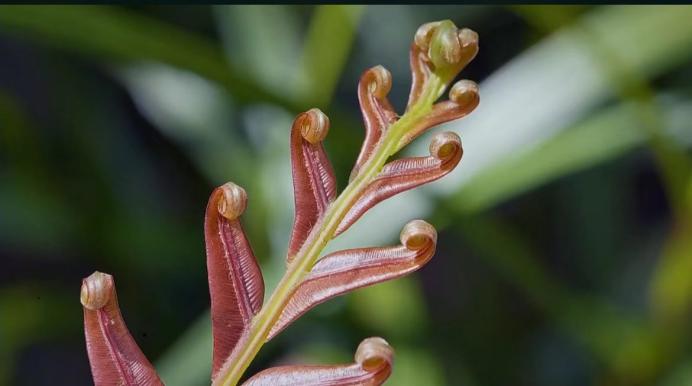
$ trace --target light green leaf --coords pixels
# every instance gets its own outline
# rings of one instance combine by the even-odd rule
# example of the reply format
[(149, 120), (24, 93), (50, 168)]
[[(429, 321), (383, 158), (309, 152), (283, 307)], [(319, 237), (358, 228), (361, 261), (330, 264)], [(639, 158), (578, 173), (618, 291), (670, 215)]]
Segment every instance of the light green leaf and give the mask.
[(41, 44), (46, 43), (59, 49), (64, 49), (91, 56), (98, 60), (133, 61), (155, 61), (190, 70), (217, 82), (231, 91), (239, 101), (258, 101), (274, 103), (291, 108), (295, 106), (291, 100), (268, 91), (248, 77), (230, 67), (220, 47), (202, 37), (152, 18), (119, 8), (107, 6), (4, 6), (0, 14), (0, 25), (4, 30), (37, 40)]
[(217, 23), (228, 60), (237, 68), (241, 68), (259, 83), (272, 92), (293, 98), (297, 96), (296, 89), (299, 71), (298, 63), (301, 49), (300, 20), (294, 8), (288, 6), (264, 5), (222, 5), (213, 7)]
[(212, 347), (211, 323), (208, 311), (198, 318), (193, 324), (166, 352), (156, 363), (157, 371), (168, 386), (200, 386), (209, 384), (211, 375)]
[(382, 283), (355, 291), (349, 298), (349, 306), (356, 319), (366, 326), (381, 334), (386, 334), (390, 338), (404, 338), (419, 335), (426, 326), (427, 320), (427, 312), (419, 284), (415, 278), (410, 276)]
[(561, 176), (595, 165), (624, 153), (643, 143), (646, 137), (640, 123), (636, 119), (636, 105), (626, 104), (609, 109), (593, 118), (548, 140), (529, 152), (510, 155), (498, 163), (478, 174), (453, 195), (453, 205), (460, 210), (477, 212), (524, 192), (532, 190), (538, 186)]
[(300, 88), (300, 92), (309, 105), (313, 105), (323, 108), (330, 102), (340, 76), (347, 61), (356, 32), (358, 21), (362, 12), (363, 6), (329, 5), (322, 5), (316, 7), (309, 27), (304, 48), (301, 66), (301, 78), (303, 86)]

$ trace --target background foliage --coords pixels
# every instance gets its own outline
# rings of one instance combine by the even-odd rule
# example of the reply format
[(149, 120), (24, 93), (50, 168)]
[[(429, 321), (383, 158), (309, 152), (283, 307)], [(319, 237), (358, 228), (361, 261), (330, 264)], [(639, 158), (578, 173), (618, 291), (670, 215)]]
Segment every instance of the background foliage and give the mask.
[[(77, 295), (81, 279), (96, 269), (115, 274), (124, 315), (133, 334), (169, 385), (208, 385), (211, 341), (201, 218), (210, 190), (229, 179), (247, 188), (251, 202), (244, 219), (271, 290), (281, 272), (293, 211), (288, 150), (289, 124), (297, 112), (320, 106), (333, 119), (326, 145), (343, 188), (363, 135), (356, 99), (356, 82), (363, 69), (380, 63), (393, 72), (392, 99), (402, 110), (409, 84), (407, 49), (418, 24), (448, 18), (481, 34), (481, 53), (461, 76), (481, 82), (481, 106), (471, 117), (446, 125), (461, 134), (465, 150), (461, 166), (445, 180), (386, 202), (335, 243), (334, 248), (393, 243), (403, 223), (415, 217), (427, 218), (441, 230), (438, 254), (424, 270), (412, 277), (360, 291), (318, 307), (264, 348), (250, 371), (285, 361), (320, 362), (347, 361), (361, 337), (384, 335), (398, 351), (391, 385), (692, 385), (692, 173), (692, 7), (686, 6), (366, 6), (151, 6), (123, 7), (1, 6), (0, 19), (0, 385), (87, 384), (91, 382), (82, 333), (81, 307)], [(426, 139), (419, 140), (416, 151), (425, 155)]]

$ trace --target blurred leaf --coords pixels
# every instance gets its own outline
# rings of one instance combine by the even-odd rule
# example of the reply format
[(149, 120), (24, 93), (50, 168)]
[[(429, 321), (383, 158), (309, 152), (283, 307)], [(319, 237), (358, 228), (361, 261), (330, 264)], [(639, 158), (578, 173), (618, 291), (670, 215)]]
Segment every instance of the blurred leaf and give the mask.
[(165, 135), (175, 141), (190, 157), (204, 174), (216, 185), (226, 182), (230, 175), (239, 178), (248, 175), (246, 166), (251, 158), (244, 143), (237, 130), (231, 130), (234, 123), (234, 110), (232, 102), (227, 94), (215, 84), (190, 72), (159, 64), (126, 65), (117, 72), (131, 94), (140, 111)]
[(427, 312), (424, 299), (419, 284), (414, 277), (409, 276), (374, 285), (354, 292), (349, 298), (349, 307), (353, 314), (363, 325), (373, 329), (379, 334), (386, 334), (388, 338), (404, 338), (419, 335), (426, 326), (427, 318)]
[(692, 305), (692, 236), (692, 216), (674, 225), (671, 235), (663, 249), (658, 266), (653, 275), (650, 291), (651, 303), (655, 316), (662, 322), (670, 326), (671, 322), (676, 327), (686, 329), (685, 325), (689, 319)]
[(647, 78), (661, 73), (677, 63), (690, 58), (692, 52), (689, 45), (692, 40), (692, 25), (687, 22), (692, 14), (692, 9), (688, 6), (650, 6), (614, 6), (606, 7), (583, 19), (583, 26), (589, 29), (591, 38), (599, 38), (599, 44), (603, 44), (610, 51), (610, 55), (617, 58), (621, 63), (627, 63), (629, 69), (641, 74), (641, 78)]
[[(666, 193), (668, 203), (673, 216), (673, 230), (667, 238), (663, 252), (653, 276), (651, 288), (655, 318), (663, 320), (669, 324), (679, 325), (692, 304), (692, 253), (686, 236), (692, 229), (692, 211), (688, 209), (685, 198), (687, 182), (692, 174), (692, 160), (686, 153), (681, 141), (672, 140), (665, 132), (666, 121), (660, 108), (654, 100), (654, 92), (651, 85), (645, 79), (644, 69), (637, 67), (637, 62), (630, 61), (627, 55), (613, 50), (613, 42), (611, 34), (598, 33), (598, 26), (586, 25), (587, 33), (594, 33), (593, 48), (603, 59), (602, 66), (607, 72), (613, 85), (623, 99), (639, 101), (642, 107), (632, 113), (641, 124), (643, 129), (648, 135), (648, 144), (654, 156)], [(692, 127), (687, 123), (687, 131), (692, 133)]]
[[(636, 113), (643, 107), (639, 103), (626, 103), (608, 109), (544, 142), (530, 152), (509, 155), (495, 165), (478, 174), (460, 189), (458, 193), (450, 197), (455, 207), (463, 211), (482, 211), (498, 203), (555, 179), (615, 158), (644, 144), (649, 137), (649, 132)], [(669, 100), (663, 112), (666, 124), (664, 135), (673, 135), (673, 129), (677, 124), (677, 119), (692, 120), (692, 111), (690, 102), (676, 101)], [(676, 116), (679, 111), (686, 112), (686, 117)]]
[(32, 160), (37, 156), (38, 150), (34, 139), (29, 131), (29, 126), (27, 118), (24, 112), (17, 102), (11, 95), (0, 89), (0, 117), (2, 117), (2, 130), (0, 130), (0, 155), (3, 160), (20, 163), (26, 160)]
[(517, 13), (529, 22), (535, 28), (541, 31), (547, 32), (551, 32), (565, 25), (569, 25), (581, 13), (586, 10), (587, 5), (573, 5), (562, 4), (558, 5), (519, 5), (511, 6), (510, 9)]
[(0, 116), (2, 120), (0, 124), (0, 160), (4, 161), (0, 168), (0, 178), (3, 182), (0, 187), (0, 243), (8, 247), (25, 248), (25, 252), (49, 252), (65, 245), (76, 236), (76, 224), (61, 196), (55, 190), (53, 178), (44, 168), (43, 154), (37, 136), (22, 108), (13, 97), (0, 91)]
[[(12, 248), (20, 248), (29, 253), (33, 252), (48, 253), (61, 248), (78, 238), (78, 223), (72, 215), (70, 209), (58, 194), (46, 194), (55, 187), (31, 179), (27, 176), (4, 174), (2, 178), (3, 182), (0, 187), (0, 241), (3, 245)], [(59, 259), (63, 256), (54, 256)]]
[(67, 331), (78, 332), (81, 325), (81, 313), (72, 311), (80, 310), (78, 304), (72, 299), (65, 296), (64, 292), (53, 286), (27, 282), (13, 286), (8, 286), (0, 289), (0, 308), (3, 312), (0, 318), (0, 384), (9, 384), (9, 380), (14, 376), (10, 372), (16, 359), (15, 354), (28, 344), (34, 343)]
[[(646, 79), (656, 76), (678, 65), (691, 56), (692, 36), (692, 7), (678, 6), (657, 7), (653, 6), (608, 6), (597, 8), (581, 17), (573, 24), (557, 31), (527, 50), (491, 75), (480, 85), (481, 105), (468, 117), (444, 126), (462, 133), (465, 152), (460, 169), (427, 190), (439, 194), (451, 194), (477, 174), (508, 157), (531, 150), (554, 135), (568, 128), (614, 94), (607, 67), (602, 65), (603, 58), (592, 47), (594, 38), (621, 61), (629, 63), (631, 71)], [(419, 154), (424, 154), (427, 143), (423, 139), (412, 151)], [(482, 42), (479, 56), (484, 55)]]
[(391, 376), (387, 383), (388, 384), (399, 386), (418, 386), (422, 385), (431, 386), (441, 386), (449, 384), (459, 384), (470, 385), (463, 378), (463, 370), (459, 369), (459, 373), (455, 375), (453, 382), (445, 382), (444, 373), (438, 360), (434, 357), (430, 351), (416, 347), (409, 347), (392, 343), (395, 350), (395, 365)]
[(641, 381), (648, 381), (667, 358), (667, 348), (662, 340), (658, 339), (660, 333), (644, 318), (608, 304), (588, 294), (572, 290), (565, 286), (541, 266), (537, 258), (538, 254), (510, 228), (501, 222), (491, 218), (474, 216), (456, 222), (455, 226), (488, 263), (519, 289), (555, 323), (558, 328), (588, 349), (594, 356), (607, 365), (609, 370), (619, 378)]
[(284, 96), (292, 98), (297, 97), (296, 89), (298, 78), (298, 63), (301, 46), (300, 31), (301, 21), (293, 8), (284, 6), (262, 5), (245, 5), (237, 6), (222, 5), (214, 7), (214, 12), (228, 59), (237, 68), (243, 69), (267, 89)]
[(665, 376), (663, 381), (658, 384), (661, 386), (689, 386), (692, 382), (692, 361), (689, 357), (687, 360), (678, 365), (666, 376)]
[(333, 342), (311, 342), (301, 347), (287, 357), (285, 362), (300, 364), (324, 364), (347, 363), (353, 360), (353, 352), (349, 352), (346, 348), (333, 344)]
[(240, 72), (231, 68), (227, 62), (220, 47), (202, 37), (152, 18), (119, 8), (107, 6), (44, 6), (5, 6), (0, 13), (0, 23), (6, 31), (15, 32), (61, 49), (65, 49), (96, 57), (100, 60), (131, 61), (154, 60), (190, 70), (218, 82), (229, 90), (241, 102), (271, 102), (291, 109), (296, 106), (290, 99), (273, 94)]
[(315, 8), (309, 27), (303, 52), (301, 67), (301, 79), (304, 86), (300, 88), (308, 105), (312, 105), (323, 108), (330, 102), (340, 76), (347, 61), (356, 33), (357, 24), (363, 9), (363, 6), (329, 5), (320, 5)]
[(198, 318), (188, 329), (166, 352), (156, 363), (156, 367), (161, 377), (168, 386), (199, 386), (208, 385), (210, 380), (212, 356), (211, 351), (212, 341), (210, 316), (208, 312)]
[(665, 187), (668, 201), (675, 216), (684, 210), (683, 195), (688, 175), (692, 169), (692, 163), (682, 147), (665, 136), (663, 131), (665, 124), (660, 110), (654, 100), (655, 92), (647, 80), (641, 68), (638, 68), (610, 46), (614, 43), (608, 40), (610, 36), (600, 33), (590, 25), (586, 25), (584, 29), (585, 33), (593, 35), (591, 47), (595, 54), (602, 58), (601, 67), (607, 74), (610, 82), (622, 100), (636, 101), (642, 104), (641, 108), (634, 111), (644, 130), (648, 132), (649, 136), (648, 144), (652, 151)]

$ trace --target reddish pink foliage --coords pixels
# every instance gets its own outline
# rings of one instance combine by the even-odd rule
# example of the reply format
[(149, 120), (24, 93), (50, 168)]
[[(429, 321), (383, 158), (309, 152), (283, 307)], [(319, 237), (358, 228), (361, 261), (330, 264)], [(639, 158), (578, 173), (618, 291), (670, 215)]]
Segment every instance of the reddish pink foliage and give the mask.
[(336, 198), (336, 182), (333, 170), (322, 145), (322, 141), (326, 135), (329, 127), (329, 121), (323, 113), (315, 108), (299, 115), (295, 120), (292, 127), (290, 143), (295, 209), (295, 217), (286, 260), (290, 262), (307, 238), (310, 232), (328, 206)]
[(350, 180), (353, 180), (357, 175), (365, 162), (367, 162), (379, 141), (382, 136), (392, 123), (399, 118), (390, 103), (387, 96), (391, 88), (391, 75), (388, 70), (381, 66), (376, 66), (364, 72), (360, 79), (358, 87), (358, 97), (365, 127), (365, 138), (359, 154), (351, 173)]
[(390, 247), (364, 248), (346, 250), (327, 255), (318, 261), (301, 285), (295, 290), (269, 335), (269, 340), (311, 308), (333, 297), (370, 285), (402, 276), (418, 269), (426, 263), (434, 254), (436, 242), (436, 232), (432, 226), (420, 219), (407, 224), (402, 232), (401, 239), (402, 245)]
[(245, 208), (245, 192), (236, 185), (229, 183), (214, 190), (210, 197), (205, 216), (205, 231), (208, 277), (210, 293), (213, 341), (213, 356), (212, 375), (216, 374), (227, 360), (233, 349), (247, 332), (252, 318), (261, 308), (264, 295), (264, 286), (261, 272), (238, 218)]
[(355, 363), (351, 364), (319, 366), (300, 365), (290, 366), (281, 366), (268, 369), (257, 374), (244, 383), (243, 386), (335, 386), (374, 386), (381, 385), (390, 375), (393, 362), (393, 351), (387, 342), (380, 338), (368, 338), (359, 345), (355, 357)]
[(380, 202), (399, 193), (436, 180), (451, 172), (460, 161), (463, 152), (460, 139), (454, 132), (444, 132), (435, 136), (430, 147), (431, 156), (405, 158), (393, 161), (386, 165), (378, 176), (367, 188), (347, 213), (337, 229), (335, 236), (345, 231), (354, 223), (368, 210)]
[(96, 386), (124, 385), (131, 386), (152, 386), (163, 385), (152, 365), (141, 351), (131, 335), (121, 315), (117, 300), (114, 281), (111, 275), (96, 272), (82, 281), (81, 300), (84, 307), (84, 326), (86, 345), (91, 367), (93, 379)]

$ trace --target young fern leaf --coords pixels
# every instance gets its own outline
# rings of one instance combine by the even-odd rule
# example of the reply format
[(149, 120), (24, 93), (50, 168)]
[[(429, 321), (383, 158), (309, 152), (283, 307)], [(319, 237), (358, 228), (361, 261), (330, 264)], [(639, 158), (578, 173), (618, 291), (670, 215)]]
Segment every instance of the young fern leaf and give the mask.
[[(412, 83), (407, 106), (407, 111), (419, 103), (424, 91), (428, 86), (433, 73), (447, 84), (474, 58), (478, 51), (478, 33), (466, 28), (459, 29), (449, 20), (427, 23), (418, 28), (410, 50), (410, 65), (412, 73)], [(474, 82), (467, 80), (461, 80), (452, 87), (449, 94), (451, 100), (435, 104), (430, 112), (402, 137), (396, 149), (401, 149), (429, 128), (433, 126), (463, 117), (473, 111), (479, 104), (478, 87)], [(444, 87), (440, 87), (435, 99), (444, 92)]]
[(84, 327), (87, 351), (89, 357), (93, 379), (96, 386), (124, 385), (129, 386), (154, 386), (163, 385), (154, 368), (141, 351), (126, 326), (119, 309), (113, 276), (98, 271), (83, 280), (81, 289), (80, 298), (84, 311)]
[[(466, 28), (459, 29), (449, 20), (423, 24), (417, 31), (410, 52), (410, 61), (412, 73), (412, 85), (408, 104), (409, 108), (418, 102), (433, 73), (449, 82), (474, 58), (478, 51), (478, 33)], [(445, 89), (441, 88), (435, 98), (439, 97)]]
[(386, 164), (381, 172), (365, 190), (356, 202), (347, 213), (337, 229), (335, 236), (345, 231), (354, 223), (368, 210), (380, 202), (399, 193), (436, 180), (451, 172), (458, 165), (463, 153), (460, 137), (455, 133), (449, 132), (435, 134), (429, 146), (430, 156), (424, 157), (413, 157), (396, 160)]
[(390, 103), (387, 96), (391, 88), (391, 73), (382, 66), (379, 65), (366, 70), (361, 77), (358, 86), (358, 97), (364, 123), (366, 135), (359, 154), (351, 173), (349, 180), (352, 181), (358, 174), (360, 169), (370, 156), (383, 135), (390, 125), (399, 118)]
[(437, 236), (434, 227), (422, 220), (414, 220), (405, 225), (400, 236), (401, 242), (400, 246), (351, 249), (333, 253), (322, 258), (318, 261), (302, 283), (292, 294), (279, 319), (275, 324), (269, 335), (268, 339), (272, 338), (303, 314), (315, 306), (332, 298), (366, 286), (403, 276), (420, 268), (432, 258), (435, 250)]
[(318, 109), (314, 108), (299, 115), (292, 125), (290, 142), (295, 206), (295, 217), (286, 260), (290, 262), (303, 244), (313, 228), (329, 205), (336, 198), (336, 181), (333, 169), (327, 157), (322, 144), (329, 130), (329, 118)]
[[(346, 188), (337, 198), (334, 173), (322, 145), (329, 129), (329, 119), (318, 109), (312, 109), (299, 115), (293, 123), (290, 139), (292, 172), (296, 213), (288, 248), (286, 272), (264, 306), (264, 285), (262, 275), (239, 220), (247, 205), (246, 192), (240, 187), (230, 182), (212, 191), (206, 211), (204, 227), (210, 292), (213, 342), (212, 385), (235, 386), (263, 344), (317, 304), (359, 288), (402, 276), (417, 270), (431, 259), (435, 251), (437, 235), (435, 229), (425, 221), (416, 220), (406, 224), (401, 234), (401, 245), (344, 250), (319, 258), (331, 238), (345, 231), (370, 208), (393, 195), (441, 178), (457, 166), (463, 154), (460, 137), (452, 132), (438, 133), (430, 143), (430, 156), (401, 158), (387, 163), (389, 158), (411, 141), (433, 126), (459, 118), (471, 112), (479, 104), (478, 85), (463, 79), (450, 88), (448, 101), (435, 103), (459, 72), (478, 52), (478, 35), (469, 29), (458, 29), (450, 20), (424, 24), (416, 34), (410, 53), (412, 83), (406, 113), (399, 118), (387, 98), (391, 85), (391, 74), (381, 66), (372, 67), (362, 75), (358, 87), (358, 97), (365, 125), (366, 137)], [(83, 281), (81, 297), (84, 308), (87, 348), (96, 385), (162, 385), (161, 381), (128, 332), (119, 311), (112, 277), (97, 272)], [(248, 380), (244, 385), (381, 385), (392, 372), (393, 350), (382, 338), (369, 338), (362, 342), (356, 353), (355, 363), (330, 366), (282, 366), (263, 371)]]
[(393, 362), (393, 349), (384, 339), (377, 337), (371, 337), (362, 341), (358, 347), (355, 356), (355, 363), (351, 364), (319, 366), (309, 366), (303, 365), (274, 367), (263, 371), (257, 374), (244, 383), (243, 386), (321, 386), (325, 385), (338, 386), (374, 386), (381, 385), (390, 376)]
[(245, 211), (247, 203), (246, 192), (239, 186), (229, 182), (214, 190), (208, 202), (205, 219), (205, 234), (208, 277), (211, 300), (211, 310), (213, 341), (213, 353), (212, 378), (228, 359), (235, 346), (246, 337), (252, 319), (262, 306), (264, 294), (264, 285), (262, 275), (239, 220), (239, 216)]

